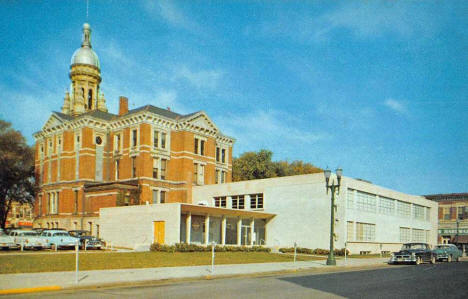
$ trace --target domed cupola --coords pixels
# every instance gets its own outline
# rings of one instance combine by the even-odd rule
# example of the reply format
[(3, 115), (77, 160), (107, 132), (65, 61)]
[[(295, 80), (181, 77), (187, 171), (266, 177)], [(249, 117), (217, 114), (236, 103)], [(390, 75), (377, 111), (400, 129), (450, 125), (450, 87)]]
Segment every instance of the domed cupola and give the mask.
[(92, 50), (91, 39), (91, 29), (89, 24), (85, 23), (83, 26), (83, 40), (80, 48), (75, 51), (72, 57), (71, 61), (71, 65), (80, 64), (91, 65), (96, 67), (100, 69), (99, 59), (96, 53)]
[(66, 93), (62, 110), (63, 113), (76, 116), (89, 111), (98, 110), (107, 112), (104, 95), (100, 91), (101, 74), (100, 73), (100, 64), (97, 54), (93, 51), (91, 43), (91, 29), (89, 24), (85, 23), (83, 26), (83, 37), (81, 47), (75, 51), (72, 57), (69, 76), (71, 80), (71, 91)]

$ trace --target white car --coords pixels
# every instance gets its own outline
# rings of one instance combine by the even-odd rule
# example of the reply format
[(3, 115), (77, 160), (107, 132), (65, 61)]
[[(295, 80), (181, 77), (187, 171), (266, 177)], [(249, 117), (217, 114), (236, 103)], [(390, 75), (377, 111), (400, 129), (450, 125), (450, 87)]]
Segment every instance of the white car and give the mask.
[(17, 244), (15, 243), (14, 238), (6, 234), (3, 230), (4, 229), (0, 229), (0, 248), (3, 249), (14, 249), (18, 248)]
[(18, 247), (24, 246), (22, 247), (25, 249), (40, 249), (47, 248), (47, 245), (43, 239), (35, 231), (31, 230), (13, 230), (10, 232), (10, 236), (14, 238), (14, 241)]

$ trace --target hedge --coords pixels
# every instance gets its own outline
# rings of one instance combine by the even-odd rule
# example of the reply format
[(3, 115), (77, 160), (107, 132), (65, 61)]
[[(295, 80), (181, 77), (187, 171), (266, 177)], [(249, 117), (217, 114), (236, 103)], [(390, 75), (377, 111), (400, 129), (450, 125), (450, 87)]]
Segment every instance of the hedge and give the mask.
[[(324, 255), (328, 255), (330, 250), (326, 249), (321, 249), (319, 248), (315, 249), (311, 249), (307, 248), (297, 247), (296, 250), (297, 253), (304, 254)], [(337, 256), (344, 256), (345, 252), (345, 248), (341, 248), (343, 249), (335, 249), (333, 253)], [(294, 251), (294, 247), (290, 247), (288, 248), (280, 248), (279, 251), (283, 253), (293, 253)], [(348, 255), (350, 253), (349, 249), (348, 251)]]
[[(211, 245), (205, 246), (201, 245), (181, 243), (177, 243), (174, 245), (166, 245), (157, 243), (153, 243), (150, 247), (150, 251), (171, 252), (171, 253), (176, 252), (210, 252), (212, 249)], [(215, 245), (215, 252), (271, 252), (270, 248), (259, 246), (253, 246), (249, 247), (245, 246), (225, 246)]]

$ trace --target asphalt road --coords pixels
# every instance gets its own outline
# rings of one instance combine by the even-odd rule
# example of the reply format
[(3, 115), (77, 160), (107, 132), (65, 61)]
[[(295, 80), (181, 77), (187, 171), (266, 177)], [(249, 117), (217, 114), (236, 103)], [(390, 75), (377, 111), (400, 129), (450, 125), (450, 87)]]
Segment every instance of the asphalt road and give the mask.
[[(432, 298), (468, 298), (468, 261), (456, 263), (446, 263), (403, 266), (391, 266), (379, 269), (360, 271), (319, 274), (315, 274), (303, 272), (291, 275), (278, 275), (265, 277), (235, 278), (196, 281), (155, 286), (144, 286), (104, 289), (65, 291), (57, 293), (45, 293), (35, 294), (34, 297), (51, 298), (116, 298), (120, 297), (131, 298), (290, 298)], [(14, 296), (14, 298), (30, 298), (31, 294)]]

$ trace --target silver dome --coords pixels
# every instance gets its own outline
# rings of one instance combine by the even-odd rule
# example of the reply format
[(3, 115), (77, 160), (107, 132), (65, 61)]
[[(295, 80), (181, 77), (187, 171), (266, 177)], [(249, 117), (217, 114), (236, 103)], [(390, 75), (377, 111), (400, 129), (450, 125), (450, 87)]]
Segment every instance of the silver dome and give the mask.
[(82, 48), (77, 49), (74, 53), (71, 60), (71, 65), (78, 64), (83, 64), (92, 65), (100, 69), (100, 65), (98, 57), (96, 53), (90, 48), (86, 47), (82, 47)]
[(91, 29), (89, 24), (85, 23), (83, 26), (83, 40), (80, 48), (75, 51), (72, 57), (71, 61), (71, 65), (78, 64), (85, 64), (94, 66), (100, 69), (100, 65), (98, 57), (96, 53), (92, 50), (91, 41)]

